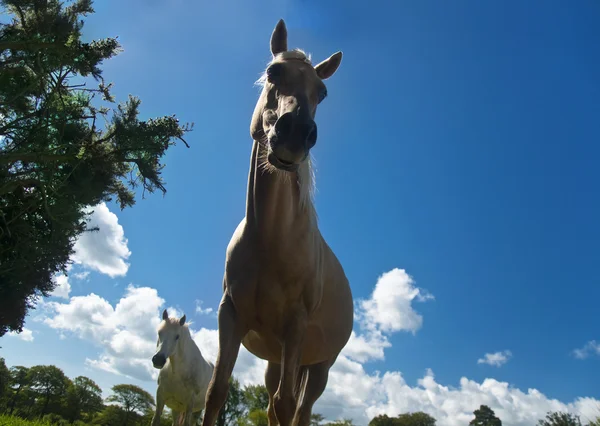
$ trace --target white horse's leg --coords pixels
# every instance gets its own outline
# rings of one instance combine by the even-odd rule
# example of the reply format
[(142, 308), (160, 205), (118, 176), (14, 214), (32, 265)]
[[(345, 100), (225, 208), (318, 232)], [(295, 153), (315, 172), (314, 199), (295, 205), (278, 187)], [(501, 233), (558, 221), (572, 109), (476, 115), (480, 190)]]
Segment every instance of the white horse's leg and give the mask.
[(192, 424), (193, 426), (197, 426), (198, 422), (199, 419), (202, 413), (202, 410), (193, 413), (192, 418)]
[(183, 414), (177, 411), (173, 410), (172, 411), (172, 417), (173, 419), (172, 426), (180, 426), (181, 424), (181, 414)]
[(186, 405), (185, 414), (183, 417), (183, 421), (182, 422), (183, 426), (192, 426), (192, 419), (194, 416), (193, 410), (194, 406), (195, 394), (191, 392)]
[(152, 419), (151, 426), (159, 426), (164, 406), (165, 405), (164, 400), (163, 393), (161, 390), (160, 385), (157, 390), (156, 397), (156, 409), (154, 415)]

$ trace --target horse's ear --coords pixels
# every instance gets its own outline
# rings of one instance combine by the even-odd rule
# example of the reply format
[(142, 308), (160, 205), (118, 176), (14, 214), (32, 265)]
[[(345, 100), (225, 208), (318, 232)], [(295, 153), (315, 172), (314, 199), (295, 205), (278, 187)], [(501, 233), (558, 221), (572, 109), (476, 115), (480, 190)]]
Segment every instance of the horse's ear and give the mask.
[(323, 80), (330, 78), (337, 70), (340, 65), (342, 58), (342, 52), (338, 51), (332, 55), (327, 59), (315, 66), (316, 71), (318, 76)]
[(183, 326), (185, 323), (186, 319), (186, 315), (185, 314), (180, 318), (179, 322), (180, 326)]
[(272, 33), (270, 44), (270, 49), (273, 56), (283, 52), (287, 51), (287, 31), (286, 26), (283, 20), (284, 19), (280, 19)]
[(166, 309), (165, 309), (162, 314), (162, 319), (164, 320), (168, 320), (168, 313)]

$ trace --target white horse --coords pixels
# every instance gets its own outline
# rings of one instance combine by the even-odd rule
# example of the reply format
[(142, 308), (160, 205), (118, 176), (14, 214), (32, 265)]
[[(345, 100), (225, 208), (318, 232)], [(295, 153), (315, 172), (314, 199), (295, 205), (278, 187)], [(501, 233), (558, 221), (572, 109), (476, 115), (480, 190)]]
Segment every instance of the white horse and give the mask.
[(171, 409), (173, 414), (173, 426), (181, 425), (186, 426), (195, 425), (205, 405), (206, 392), (213, 373), (214, 365), (210, 362), (205, 360), (200, 350), (192, 338), (184, 314), (180, 319), (168, 317), (166, 308), (162, 315), (162, 320), (158, 328), (157, 352), (152, 358), (153, 367), (160, 369), (156, 399), (156, 411), (152, 420), (151, 426), (159, 426), (163, 409), (165, 405)]

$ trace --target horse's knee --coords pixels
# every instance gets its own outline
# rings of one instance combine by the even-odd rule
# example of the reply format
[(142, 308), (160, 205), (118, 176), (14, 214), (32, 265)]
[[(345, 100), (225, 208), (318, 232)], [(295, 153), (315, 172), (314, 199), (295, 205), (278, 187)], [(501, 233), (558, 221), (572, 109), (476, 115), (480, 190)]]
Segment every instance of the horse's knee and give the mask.
[(279, 424), (282, 426), (290, 426), (295, 413), (296, 407), (296, 401), (294, 397), (293, 393), (283, 392), (277, 392), (274, 396), (274, 400), (273, 402), (275, 414)]

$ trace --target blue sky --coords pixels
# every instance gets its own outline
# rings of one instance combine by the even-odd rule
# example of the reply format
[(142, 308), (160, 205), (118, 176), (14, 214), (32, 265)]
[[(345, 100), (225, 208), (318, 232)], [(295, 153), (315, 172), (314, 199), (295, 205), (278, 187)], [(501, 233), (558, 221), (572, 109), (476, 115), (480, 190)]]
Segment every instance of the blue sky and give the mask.
[[(97, 0), (96, 13), (87, 19), (83, 34), (90, 39), (118, 35), (125, 52), (105, 64), (105, 79), (114, 82), (119, 101), (131, 94), (141, 97), (143, 117), (176, 114), (183, 121), (193, 121), (196, 129), (187, 137), (192, 148), (172, 147), (166, 158), (167, 195), (154, 194), (122, 213), (114, 204), (107, 204), (122, 227), (129, 255), (125, 275), (101, 273), (89, 256), (104, 256), (89, 244), (87, 257), (72, 272), (92, 271), (84, 281), (70, 275), (71, 296), (97, 295), (113, 306), (125, 295), (127, 284), (155, 289), (167, 305), (193, 318), (195, 328), (216, 329), (215, 316), (194, 314), (197, 299), (206, 308), (216, 309), (221, 293), (225, 247), (243, 214), (251, 144), (249, 122), (259, 91), (253, 84), (269, 59), (269, 36), (279, 17), (286, 19), (290, 46), (306, 49), (317, 63), (340, 49), (345, 54), (339, 71), (327, 82), (329, 96), (318, 111), (319, 139), (313, 151), (317, 166), (317, 206), (321, 231), (342, 262), (357, 301), (370, 299), (379, 277), (395, 268), (403, 269), (414, 279), (397, 284), (416, 287), (435, 298), (396, 306), (422, 315), (422, 326), (415, 330), (399, 329), (386, 335), (385, 359), (373, 358), (359, 364), (369, 378), (378, 377), (377, 390), (389, 393), (383, 372), (398, 371), (411, 389), (432, 369), (437, 385), (463, 389), (452, 398), (467, 398), (462, 376), (482, 386), (487, 377), (523, 391), (535, 387), (548, 398), (570, 403), (581, 397), (597, 397), (600, 378), (600, 318), (597, 314), (600, 287), (596, 270), (600, 256), (599, 141), (600, 58), (598, 54), (600, 3), (589, 0), (578, 1), (396, 2), (318, 2), (305, 0), (196, 2), (183, 0)], [(57, 307), (48, 306), (27, 322), (33, 342), (12, 336), (1, 339), (2, 353), (10, 364), (57, 363), (70, 375), (87, 374), (105, 386), (131, 380), (84, 363), (86, 359), (98, 359), (106, 348), (81, 330), (68, 329), (42, 322)], [(349, 415), (361, 422), (364, 414), (428, 407), (395, 405), (389, 396), (347, 412), (343, 393), (330, 392), (323, 410), (332, 416)], [(509, 351), (508, 361), (499, 367), (477, 362), (484, 354)], [(460, 413), (444, 413), (440, 425), (460, 423)], [(519, 424), (506, 409), (505, 424)], [(153, 392), (154, 382), (137, 381)], [(587, 356), (574, 356), (587, 343)], [(73, 300), (52, 298), (55, 303), (68, 304)], [(116, 247), (108, 245), (106, 256), (114, 255)]]

